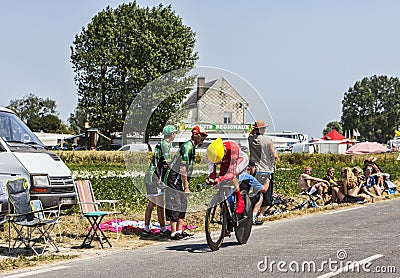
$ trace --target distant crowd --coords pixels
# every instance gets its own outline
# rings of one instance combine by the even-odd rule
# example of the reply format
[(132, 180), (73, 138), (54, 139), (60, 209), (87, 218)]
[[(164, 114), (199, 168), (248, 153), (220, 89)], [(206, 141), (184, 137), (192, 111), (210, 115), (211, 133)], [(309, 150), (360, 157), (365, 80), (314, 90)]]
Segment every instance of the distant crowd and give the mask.
[(306, 167), (301, 175), (299, 176), (298, 183), (300, 190), (308, 192), (310, 194), (315, 195), (324, 200), (326, 204), (332, 203), (333, 204), (355, 202), (361, 203), (369, 201), (372, 199), (383, 199), (383, 193), (393, 194), (396, 190), (396, 186), (390, 181), (390, 175), (386, 173), (377, 165), (375, 157), (370, 157), (364, 161), (363, 169), (359, 166), (351, 167), (345, 167), (341, 169), (341, 178), (337, 179), (335, 176), (335, 169), (332, 167), (328, 168), (324, 178), (318, 178), (311, 175), (312, 171), (312, 167)]

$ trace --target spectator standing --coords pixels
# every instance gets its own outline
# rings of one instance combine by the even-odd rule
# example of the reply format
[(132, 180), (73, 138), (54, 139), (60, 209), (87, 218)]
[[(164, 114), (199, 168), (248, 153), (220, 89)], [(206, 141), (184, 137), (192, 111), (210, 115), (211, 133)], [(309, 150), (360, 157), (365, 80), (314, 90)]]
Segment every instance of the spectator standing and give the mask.
[(156, 207), (158, 221), (160, 225), (160, 232), (161, 236), (169, 236), (171, 232), (166, 229), (165, 225), (164, 202), (165, 185), (163, 182), (165, 175), (171, 162), (170, 146), (176, 135), (176, 131), (175, 127), (171, 125), (167, 125), (163, 130), (163, 134), (164, 138), (156, 145), (150, 164), (145, 176), (145, 180), (146, 190), (149, 200), (148, 204), (145, 211), (145, 225), (144, 230), (142, 233), (142, 237), (148, 237), (151, 235), (150, 226), (151, 215), (155, 205)]
[(263, 120), (256, 120), (251, 131), (249, 135), (248, 140), (250, 155), (250, 160), (254, 161), (256, 165), (256, 172), (255, 177), (260, 183), (264, 185), (263, 200), (260, 211), (260, 215), (263, 215), (266, 209), (272, 204), (273, 182), (273, 175), (275, 168), (275, 160), (278, 156), (273, 144), (272, 139), (265, 135), (266, 128), (267, 126)]
[(204, 130), (198, 126), (194, 126), (191, 131), (191, 139), (180, 146), (179, 150), (173, 158), (168, 171), (165, 176), (165, 180), (167, 185), (166, 192), (166, 218), (171, 222), (171, 231), (170, 240), (177, 240), (184, 239), (194, 236), (183, 231), (184, 221), (187, 208), (187, 196), (190, 192), (189, 183), (192, 173), (195, 160), (195, 148), (203, 143), (205, 139), (208, 135)]

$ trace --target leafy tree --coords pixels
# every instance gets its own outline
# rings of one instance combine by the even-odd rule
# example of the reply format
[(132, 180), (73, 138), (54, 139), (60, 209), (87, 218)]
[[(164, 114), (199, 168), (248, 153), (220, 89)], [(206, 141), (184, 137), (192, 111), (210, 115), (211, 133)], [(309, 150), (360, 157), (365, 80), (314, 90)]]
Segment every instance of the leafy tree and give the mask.
[(58, 115), (56, 102), (48, 98), (44, 99), (37, 96), (31, 93), (30, 93), (21, 99), (17, 99), (11, 100), (7, 107), (15, 112), (28, 126), (28, 127), (34, 131), (41, 131), (51, 133), (71, 133), (67, 126), (62, 122)]
[(334, 129), (338, 132), (342, 134), (343, 134), (343, 130), (342, 125), (340, 122), (336, 121), (331, 121), (333, 122), (329, 122), (323, 131), (323, 136), (324, 136), (330, 132), (330, 131)]
[(58, 115), (56, 102), (48, 98), (44, 99), (37, 96), (31, 93), (26, 95), (21, 99), (12, 99), (7, 107), (12, 110), (27, 124), (30, 120), (37, 117), (42, 117), (48, 115)]
[(42, 117), (39, 116), (30, 118), (28, 121), (27, 125), (34, 131), (41, 131), (49, 133), (55, 133), (60, 132), (61, 121), (57, 116), (53, 115), (46, 115)]
[(358, 129), (361, 135), (360, 139), (368, 141), (376, 141), (384, 143), (394, 136), (394, 130), (398, 129), (400, 116), (400, 84), (399, 79), (395, 77), (379, 76), (375, 76), (363, 78), (361, 81), (357, 81), (345, 94), (342, 103), (342, 115), (341, 120), (344, 130), (349, 130)]
[[(161, 3), (158, 7), (148, 8), (141, 8), (134, 2), (127, 4), (123, 4), (115, 9), (108, 7), (96, 15), (75, 39), (71, 48), (71, 60), (75, 74), (75, 79), (78, 89), (78, 106), (87, 116), (91, 126), (100, 128), (102, 133), (109, 136), (111, 133), (121, 131), (130, 105), (139, 92), (150, 82), (158, 77), (171, 71), (193, 66), (197, 59), (197, 55), (194, 51), (195, 35), (191, 28), (184, 25), (181, 18), (176, 15), (170, 6), (164, 7)], [(157, 122), (149, 122), (148, 129), (157, 134), (161, 132), (163, 125), (167, 122), (169, 115), (157, 113)], [(180, 103), (187, 93), (179, 92), (164, 102), (159, 110), (176, 109), (175, 103)], [(146, 139), (149, 133), (146, 132)]]
[(86, 120), (86, 116), (83, 110), (83, 109), (78, 106), (77, 106), (74, 111), (74, 113), (71, 113), (68, 119), (68, 121), (70, 128), (75, 134), (79, 134), (83, 132), (85, 130), (83, 130)]

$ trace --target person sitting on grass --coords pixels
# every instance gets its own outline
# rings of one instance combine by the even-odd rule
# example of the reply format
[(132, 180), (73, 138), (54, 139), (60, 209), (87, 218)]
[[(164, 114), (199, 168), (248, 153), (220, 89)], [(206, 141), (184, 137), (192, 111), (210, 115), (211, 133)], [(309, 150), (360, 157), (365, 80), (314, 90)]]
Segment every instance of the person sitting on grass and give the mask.
[[(367, 166), (364, 170), (364, 179), (362, 183), (361, 190), (361, 192), (365, 194), (370, 196), (372, 198), (383, 199), (383, 198), (381, 190), (377, 184), (374, 177), (371, 175), (373, 170), (371, 166)], [(375, 193), (374, 195), (371, 191), (372, 188)]]
[(255, 173), (256, 164), (253, 160), (249, 160), (248, 166), (247, 167), (247, 171), (239, 175), (238, 179), (240, 184), (239, 185), (240, 191), (244, 190), (250, 193), (251, 187), (253, 190), (250, 196), (251, 203), (253, 208), (253, 225), (262, 225), (263, 221), (257, 219), (257, 215), (261, 207), (263, 199), (263, 195), (262, 193), (268, 190), (268, 186), (262, 184), (254, 177)]
[(299, 177), (298, 181), (298, 185), (301, 191), (307, 191), (309, 194), (314, 195), (318, 194), (318, 197), (321, 198), (324, 196), (324, 192), (326, 192), (330, 184), (326, 180), (314, 177), (311, 176), (312, 168), (313, 167), (308, 166), (306, 167), (305, 167), (304, 171)]
[(345, 167), (341, 170), (341, 174), (343, 178), (343, 181), (338, 183), (339, 186), (332, 186), (332, 203), (345, 203), (360, 202), (364, 202), (370, 200), (370, 196), (366, 195), (367, 194), (360, 193), (360, 185), (357, 178), (353, 173), (350, 167)]
[[(332, 186), (338, 186), (337, 181), (338, 183), (338, 181), (334, 175), (335, 174), (335, 170), (333, 167), (329, 167), (327, 170), (326, 176), (323, 179), (329, 182), (329, 186), (325, 195), (331, 196), (332, 194)], [(332, 199), (331, 197), (325, 204), (326, 205), (330, 203), (331, 203)]]
[(368, 167), (372, 168), (371, 169), (371, 174), (369, 174), (375, 178), (375, 182), (377, 185), (377, 186), (381, 188), (381, 190), (387, 189), (386, 187), (385, 180), (389, 178), (391, 176), (388, 174), (383, 172), (383, 171), (376, 163), (376, 157), (372, 156), (365, 160), (364, 161), (364, 169), (366, 169)]

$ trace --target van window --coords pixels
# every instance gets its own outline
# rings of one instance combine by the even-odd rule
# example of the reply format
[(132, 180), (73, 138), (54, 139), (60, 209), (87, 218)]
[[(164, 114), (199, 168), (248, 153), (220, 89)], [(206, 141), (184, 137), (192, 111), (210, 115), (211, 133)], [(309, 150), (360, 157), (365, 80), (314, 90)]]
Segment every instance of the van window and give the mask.
[(40, 141), (20, 119), (15, 115), (11, 113), (5, 112), (0, 111), (0, 135), (4, 140), (9, 142), (12, 141), (16, 141), (24, 143), (33, 142), (40, 145), (44, 145)]

